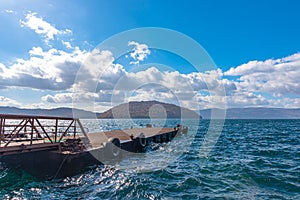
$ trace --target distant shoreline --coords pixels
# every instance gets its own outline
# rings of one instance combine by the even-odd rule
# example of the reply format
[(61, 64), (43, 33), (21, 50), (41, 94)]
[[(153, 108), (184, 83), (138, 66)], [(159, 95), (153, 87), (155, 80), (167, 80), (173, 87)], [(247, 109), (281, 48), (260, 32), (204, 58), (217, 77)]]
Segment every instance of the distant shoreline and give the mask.
[[(226, 115), (225, 119), (284, 119), (300, 119), (300, 108), (291, 109), (277, 108), (263, 108), (231, 108), (226, 110)], [(90, 111), (86, 111), (81, 109), (64, 108), (46, 109), (24, 109), (13, 107), (8, 107), (0, 106), (0, 114), (15, 114), (34, 115), (53, 116), (74, 117), (78, 117), (84, 119), (95, 119), (101, 113), (95, 113)], [(210, 119), (211, 114), (212, 110), (210, 108), (205, 110), (200, 110), (199, 112), (203, 120)], [(135, 119), (151, 119), (148, 117), (136, 117), (132, 116), (128, 118)], [(172, 117), (168, 116), (167, 119), (175, 119), (181, 117)], [(123, 118), (101, 118), (104, 119), (125, 119)], [(215, 110), (216, 112), (220, 111), (221, 112), (225, 112), (216, 108)], [(188, 119), (188, 116), (183, 118)], [(164, 117), (160, 119), (165, 119)]]

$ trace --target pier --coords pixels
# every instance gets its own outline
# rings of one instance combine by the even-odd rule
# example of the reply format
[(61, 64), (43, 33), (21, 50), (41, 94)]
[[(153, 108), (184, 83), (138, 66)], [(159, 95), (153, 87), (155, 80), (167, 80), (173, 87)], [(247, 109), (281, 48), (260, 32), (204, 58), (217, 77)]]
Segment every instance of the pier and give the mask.
[(53, 178), (71, 176), (80, 172), (90, 166), (109, 163), (112, 161), (120, 160), (128, 156), (134, 156), (133, 153), (146, 152), (146, 147), (154, 143), (166, 143), (171, 141), (177, 134), (187, 133), (187, 127), (180, 126), (169, 128), (152, 127), (149, 123), (146, 128), (134, 128), (123, 130), (114, 130), (105, 132), (87, 133), (84, 128), (79, 119), (74, 118), (43, 116), (13, 115), (0, 114), (0, 162), (11, 168), (20, 168), (38, 177)]

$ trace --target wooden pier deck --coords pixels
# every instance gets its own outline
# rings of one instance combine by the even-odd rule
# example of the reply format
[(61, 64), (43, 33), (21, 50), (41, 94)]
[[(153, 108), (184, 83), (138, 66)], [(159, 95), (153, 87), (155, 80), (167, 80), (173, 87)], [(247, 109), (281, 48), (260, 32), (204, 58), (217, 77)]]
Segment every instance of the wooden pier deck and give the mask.
[(144, 134), (145, 138), (154, 137), (152, 136), (168, 133), (174, 131), (174, 128), (160, 128), (156, 127), (154, 128), (150, 127), (152, 128), (139, 128), (123, 130), (116, 130), (105, 132), (92, 133), (88, 133), (87, 136), (90, 142), (91, 147), (93, 148), (97, 148), (103, 146), (103, 144), (107, 142), (111, 138), (118, 138), (121, 142), (124, 141), (130, 141), (135, 138), (137, 138), (141, 133)]
[[(64, 151), (63, 147), (73, 145), (69, 142), (77, 143), (77, 145), (82, 146), (81, 150), (88, 149), (103, 148), (107, 143), (112, 142), (112, 139), (117, 139), (117, 142), (122, 144), (135, 141), (140, 137), (143, 141), (149, 138), (153, 138), (157, 135), (162, 136), (177, 131), (175, 128), (164, 128), (152, 127), (149, 123), (146, 128), (137, 128), (122, 130), (115, 130), (104, 132), (90, 133), (86, 133), (84, 128), (79, 119), (73, 118), (44, 116), (12, 115), (0, 114), (0, 155), (15, 154), (22, 152), (37, 151), (47, 149), (51, 150), (55, 147), (59, 151)], [(174, 137), (174, 133), (173, 136), (170, 136), (157, 139), (157, 141), (163, 142), (167, 142)]]

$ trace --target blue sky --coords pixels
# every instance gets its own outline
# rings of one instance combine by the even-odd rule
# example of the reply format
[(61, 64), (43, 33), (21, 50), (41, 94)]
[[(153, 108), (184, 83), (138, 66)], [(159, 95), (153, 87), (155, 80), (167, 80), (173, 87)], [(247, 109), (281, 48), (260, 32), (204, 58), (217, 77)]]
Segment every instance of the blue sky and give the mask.
[[(160, 1), (156, 0), (142, 1), (127, 0), (123, 1), (65, 1), (1, 0), (0, 5), (0, 22), (2, 26), (0, 34), (0, 105), (31, 108), (38, 107), (45, 107), (49, 108), (65, 106), (71, 106), (75, 99), (94, 103), (92, 107), (85, 105), (80, 107), (90, 110), (102, 111), (118, 103), (131, 100), (148, 100), (152, 99), (180, 104), (192, 109), (218, 107), (220, 102), (226, 102), (226, 107), (282, 107), (291, 108), (300, 107), (300, 86), (298, 82), (300, 75), (300, 30), (299, 1), (214, 1)], [(216, 68), (206, 72), (197, 70), (184, 58), (169, 52), (152, 49), (145, 41), (128, 41), (128, 48), (133, 48), (125, 56), (116, 58), (113, 52), (106, 52), (104, 48), (98, 53), (92, 50), (107, 39), (124, 31), (144, 27), (152, 27), (165, 28), (179, 32), (193, 39), (203, 47), (215, 63)], [(97, 68), (103, 72), (101, 77), (89, 77), (94, 80), (88, 85), (99, 84), (96, 90), (82, 88), (84, 84), (75, 80), (77, 71), (91, 54), (99, 56), (99, 62), (109, 68)], [(116, 90), (116, 85), (125, 80), (133, 86), (126, 90)], [(79, 97), (73, 93), (78, 88), (85, 93), (85, 97)], [(171, 81), (182, 81), (189, 84), (176, 84)], [(100, 63), (92, 63), (90, 66), (97, 67)], [(223, 93), (217, 90), (224, 87)]]

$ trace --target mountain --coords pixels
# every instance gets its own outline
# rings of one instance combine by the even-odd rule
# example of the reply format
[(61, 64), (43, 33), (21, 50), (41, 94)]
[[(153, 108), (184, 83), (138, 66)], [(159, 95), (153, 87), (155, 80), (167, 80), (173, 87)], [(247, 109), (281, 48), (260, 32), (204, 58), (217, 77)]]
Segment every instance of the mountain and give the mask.
[[(226, 119), (300, 119), (300, 109), (295, 109), (275, 108), (266, 108), (262, 107), (254, 108), (256, 107), (252, 107), (248, 108), (231, 108), (226, 110)], [(210, 119), (211, 114), (212, 110), (211, 109), (207, 109), (205, 110), (200, 110), (200, 112), (201, 116), (205, 119)], [(223, 110), (217, 109), (214, 110), (218, 113), (223, 112)]]
[(115, 118), (182, 118), (200, 118), (200, 115), (197, 113), (188, 109), (180, 107), (176, 105), (172, 104), (164, 103), (156, 101), (142, 101), (140, 102), (134, 101), (127, 103), (121, 104), (110, 109), (105, 112), (101, 113), (98, 117), (103, 119), (104, 118), (110, 118), (108, 119)]
[[(143, 101), (141, 102), (131, 102), (124, 104), (119, 105), (102, 113), (96, 113), (79, 109), (66, 108), (46, 109), (22, 109), (14, 107), (6, 107), (0, 106), (0, 114), (10, 114), (29, 115), (46, 116), (69, 117), (73, 117), (84, 118), (90, 118), (92, 119), (97, 117), (102, 118), (106, 118), (110, 119), (113, 118), (113, 113), (116, 118), (149, 118), (149, 113), (152, 118), (161, 118), (166, 116), (169, 118), (180, 118), (182, 113), (183, 117), (188, 118), (195, 118), (200, 116), (196, 112), (171, 104), (164, 103), (156, 101)], [(233, 108), (227, 109), (226, 114), (226, 119), (300, 119), (300, 109), (269, 108), (259, 107), (261, 108), (253, 108)], [(205, 119), (210, 119), (211, 114), (212, 110), (210, 108), (205, 110), (200, 110), (199, 112), (201, 116)], [(219, 109), (215, 109), (215, 113), (221, 113), (224, 111)]]
[(24, 109), (13, 107), (0, 107), (0, 114), (9, 114), (28, 115), (46, 116), (65, 117), (69, 117), (88, 118), (96, 118), (96, 116), (97, 114), (92, 112), (79, 109), (65, 108), (45, 109)]

